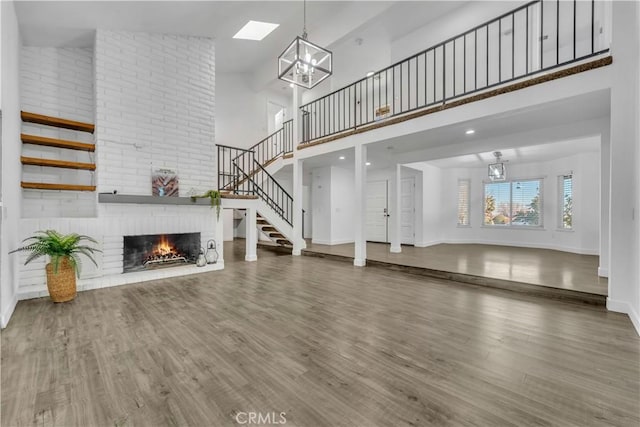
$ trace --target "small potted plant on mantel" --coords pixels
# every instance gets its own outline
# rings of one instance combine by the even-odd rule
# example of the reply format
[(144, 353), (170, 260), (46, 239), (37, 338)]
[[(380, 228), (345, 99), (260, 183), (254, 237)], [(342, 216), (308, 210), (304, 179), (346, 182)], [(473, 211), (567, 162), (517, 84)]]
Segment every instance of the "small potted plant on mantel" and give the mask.
[(84, 255), (97, 266), (97, 263), (93, 257), (94, 252), (101, 252), (100, 250), (82, 243), (86, 242), (97, 244), (96, 240), (91, 237), (74, 233), (63, 235), (53, 230), (37, 231), (35, 235), (24, 240), (25, 245), (9, 253), (24, 251), (29, 253), (25, 261), (25, 265), (43, 256), (49, 256), (50, 261), (46, 266), (47, 286), (52, 302), (65, 302), (73, 300), (76, 295), (76, 277), (80, 277), (81, 261), (78, 255)]
[(191, 198), (194, 202), (199, 198), (209, 198), (211, 203), (211, 208), (215, 207), (216, 211), (217, 219), (219, 219), (219, 217), (221, 206), (221, 193), (216, 190), (210, 190), (201, 195), (192, 195)]

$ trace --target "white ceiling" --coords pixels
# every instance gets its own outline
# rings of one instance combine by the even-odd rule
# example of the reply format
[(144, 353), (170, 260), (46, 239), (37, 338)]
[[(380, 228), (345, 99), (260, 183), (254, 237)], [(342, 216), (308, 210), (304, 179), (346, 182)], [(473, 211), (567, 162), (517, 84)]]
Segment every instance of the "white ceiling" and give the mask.
[[(141, 32), (164, 33), (209, 37), (216, 38), (216, 67), (221, 72), (252, 72), (258, 67), (276, 67), (276, 58), (291, 40), (302, 32), (303, 1), (292, 1), (45, 1), (17, 1), (16, 7), (23, 43), (29, 46), (86, 47), (93, 45), (94, 32), (97, 28)], [(391, 40), (400, 37), (453, 10), (466, 2), (447, 1), (308, 1), (307, 6), (307, 27), (311, 41), (328, 46), (367, 28), (382, 32)], [(279, 27), (262, 41), (235, 40), (231, 37), (249, 20), (279, 23)]]
[[(577, 153), (594, 152), (600, 152), (600, 142), (599, 138), (587, 138), (583, 139), (568, 140), (552, 143), (521, 147), (504, 149), (499, 150), (502, 154), (502, 160), (507, 162), (507, 164), (517, 164), (541, 162), (568, 157)], [(444, 169), (449, 168), (482, 168), (496, 161), (492, 151), (452, 157), (425, 162), (424, 163)], [(406, 166), (414, 166), (412, 163)]]

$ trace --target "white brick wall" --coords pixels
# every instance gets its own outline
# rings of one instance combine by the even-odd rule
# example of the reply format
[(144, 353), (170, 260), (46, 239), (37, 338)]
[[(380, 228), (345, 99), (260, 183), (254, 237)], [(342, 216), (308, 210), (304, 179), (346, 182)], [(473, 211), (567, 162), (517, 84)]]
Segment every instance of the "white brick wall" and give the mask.
[[(96, 182), (99, 192), (117, 191), (121, 194), (151, 195), (151, 170), (158, 167), (175, 168), (179, 175), (181, 196), (187, 196), (190, 190), (200, 193), (217, 187), (216, 154), (214, 136), (214, 92), (215, 88), (214, 45), (212, 40), (203, 38), (106, 31), (98, 30), (92, 62), (95, 66)], [(63, 233), (75, 232), (89, 235), (98, 240), (103, 251), (98, 257), (99, 268), (86, 261), (79, 289), (89, 289), (222, 268), (224, 263), (203, 269), (189, 267), (122, 274), (123, 235), (201, 232), (202, 246), (210, 239), (215, 239), (222, 248), (221, 223), (215, 223), (215, 211), (207, 206), (188, 206), (117, 204), (96, 204), (96, 194), (88, 194), (88, 199), (97, 209), (97, 217), (76, 219), (55, 217), (73, 215), (56, 215), (39, 200), (33, 201), (25, 195), (25, 205), (31, 209), (40, 208), (39, 218), (23, 219), (21, 223), (21, 237), (29, 237), (35, 230), (56, 229)], [(46, 295), (44, 264), (43, 260), (22, 267), (18, 292), (21, 299)], [(80, 112), (62, 109), (70, 106), (65, 94), (57, 108), (65, 117), (94, 122), (93, 117), (69, 116)], [(41, 199), (58, 197), (56, 192), (42, 192)], [(35, 51), (28, 51), (24, 56), (34, 62)], [(36, 169), (42, 180), (55, 179)], [(81, 209), (82, 203), (72, 202), (68, 207)], [(54, 159), (56, 149), (46, 153)], [(50, 115), (52, 110), (36, 110)], [(55, 76), (44, 74), (48, 81)]]
[(190, 191), (203, 192), (217, 187), (215, 140), (214, 135), (214, 108), (215, 72), (214, 43), (212, 39), (172, 35), (120, 32), (98, 30), (96, 35), (95, 56), (96, 80), (96, 109), (98, 172), (97, 183), (99, 192), (111, 192), (115, 190), (122, 194), (151, 195), (151, 170), (158, 168), (170, 168), (178, 171), (181, 195), (185, 197)]
[[(79, 290), (91, 289), (160, 278), (173, 274), (170, 269), (165, 269), (146, 272), (122, 274), (123, 268), (123, 235), (138, 235), (200, 232), (201, 236), (201, 246), (205, 246), (208, 239), (215, 239), (221, 249), (222, 237), (216, 238), (216, 211), (207, 206), (173, 206), (151, 205), (107, 204), (104, 216), (97, 218), (76, 218), (22, 219), (20, 229), (22, 239), (29, 237), (37, 230), (54, 229), (65, 234), (74, 232), (91, 236), (99, 242), (98, 247), (104, 252), (96, 254), (97, 268), (89, 261), (83, 258), (83, 266), (81, 279), (78, 283)], [(20, 299), (43, 296), (47, 295), (46, 287), (45, 266), (46, 260), (44, 258), (21, 267), (18, 295)], [(200, 272), (205, 271), (195, 267), (189, 272)], [(26, 254), (21, 254), (21, 262), (26, 258)], [(220, 269), (224, 266), (223, 262), (215, 267)]]
[[(59, 48), (23, 47), (21, 51), (21, 110), (91, 123), (94, 123), (93, 49), (80, 48)], [(23, 190), (23, 217), (90, 217), (96, 214), (95, 194), (88, 193), (27, 190)], [(86, 171), (30, 166), (23, 166), (22, 180), (30, 182), (83, 184), (92, 185), (95, 180), (93, 172)], [(94, 163), (94, 154), (90, 153), (29, 145), (24, 145), (22, 151), (23, 156)], [(93, 143), (93, 135), (88, 133), (54, 128), (26, 123), (22, 124), (22, 133)]]

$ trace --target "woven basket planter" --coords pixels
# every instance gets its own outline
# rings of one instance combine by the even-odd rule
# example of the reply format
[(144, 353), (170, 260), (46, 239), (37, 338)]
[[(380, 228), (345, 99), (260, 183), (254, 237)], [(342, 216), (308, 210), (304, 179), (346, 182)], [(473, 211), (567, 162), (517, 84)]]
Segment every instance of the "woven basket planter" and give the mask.
[(59, 264), (57, 273), (54, 273), (54, 267), (52, 263), (47, 264), (46, 267), (47, 285), (51, 300), (54, 302), (65, 302), (73, 300), (76, 295), (76, 275), (75, 270), (67, 258), (63, 258)]

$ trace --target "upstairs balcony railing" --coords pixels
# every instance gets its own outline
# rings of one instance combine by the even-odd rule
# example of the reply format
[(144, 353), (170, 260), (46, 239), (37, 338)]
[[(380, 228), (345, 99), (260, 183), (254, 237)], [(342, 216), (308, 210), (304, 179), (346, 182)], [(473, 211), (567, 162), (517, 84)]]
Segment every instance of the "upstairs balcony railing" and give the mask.
[(608, 7), (603, 1), (535, 0), (379, 71), (352, 84), (313, 101), (301, 107), (303, 144), (376, 122), (387, 118), (438, 105), (485, 90), (605, 53), (609, 50), (607, 17)]

